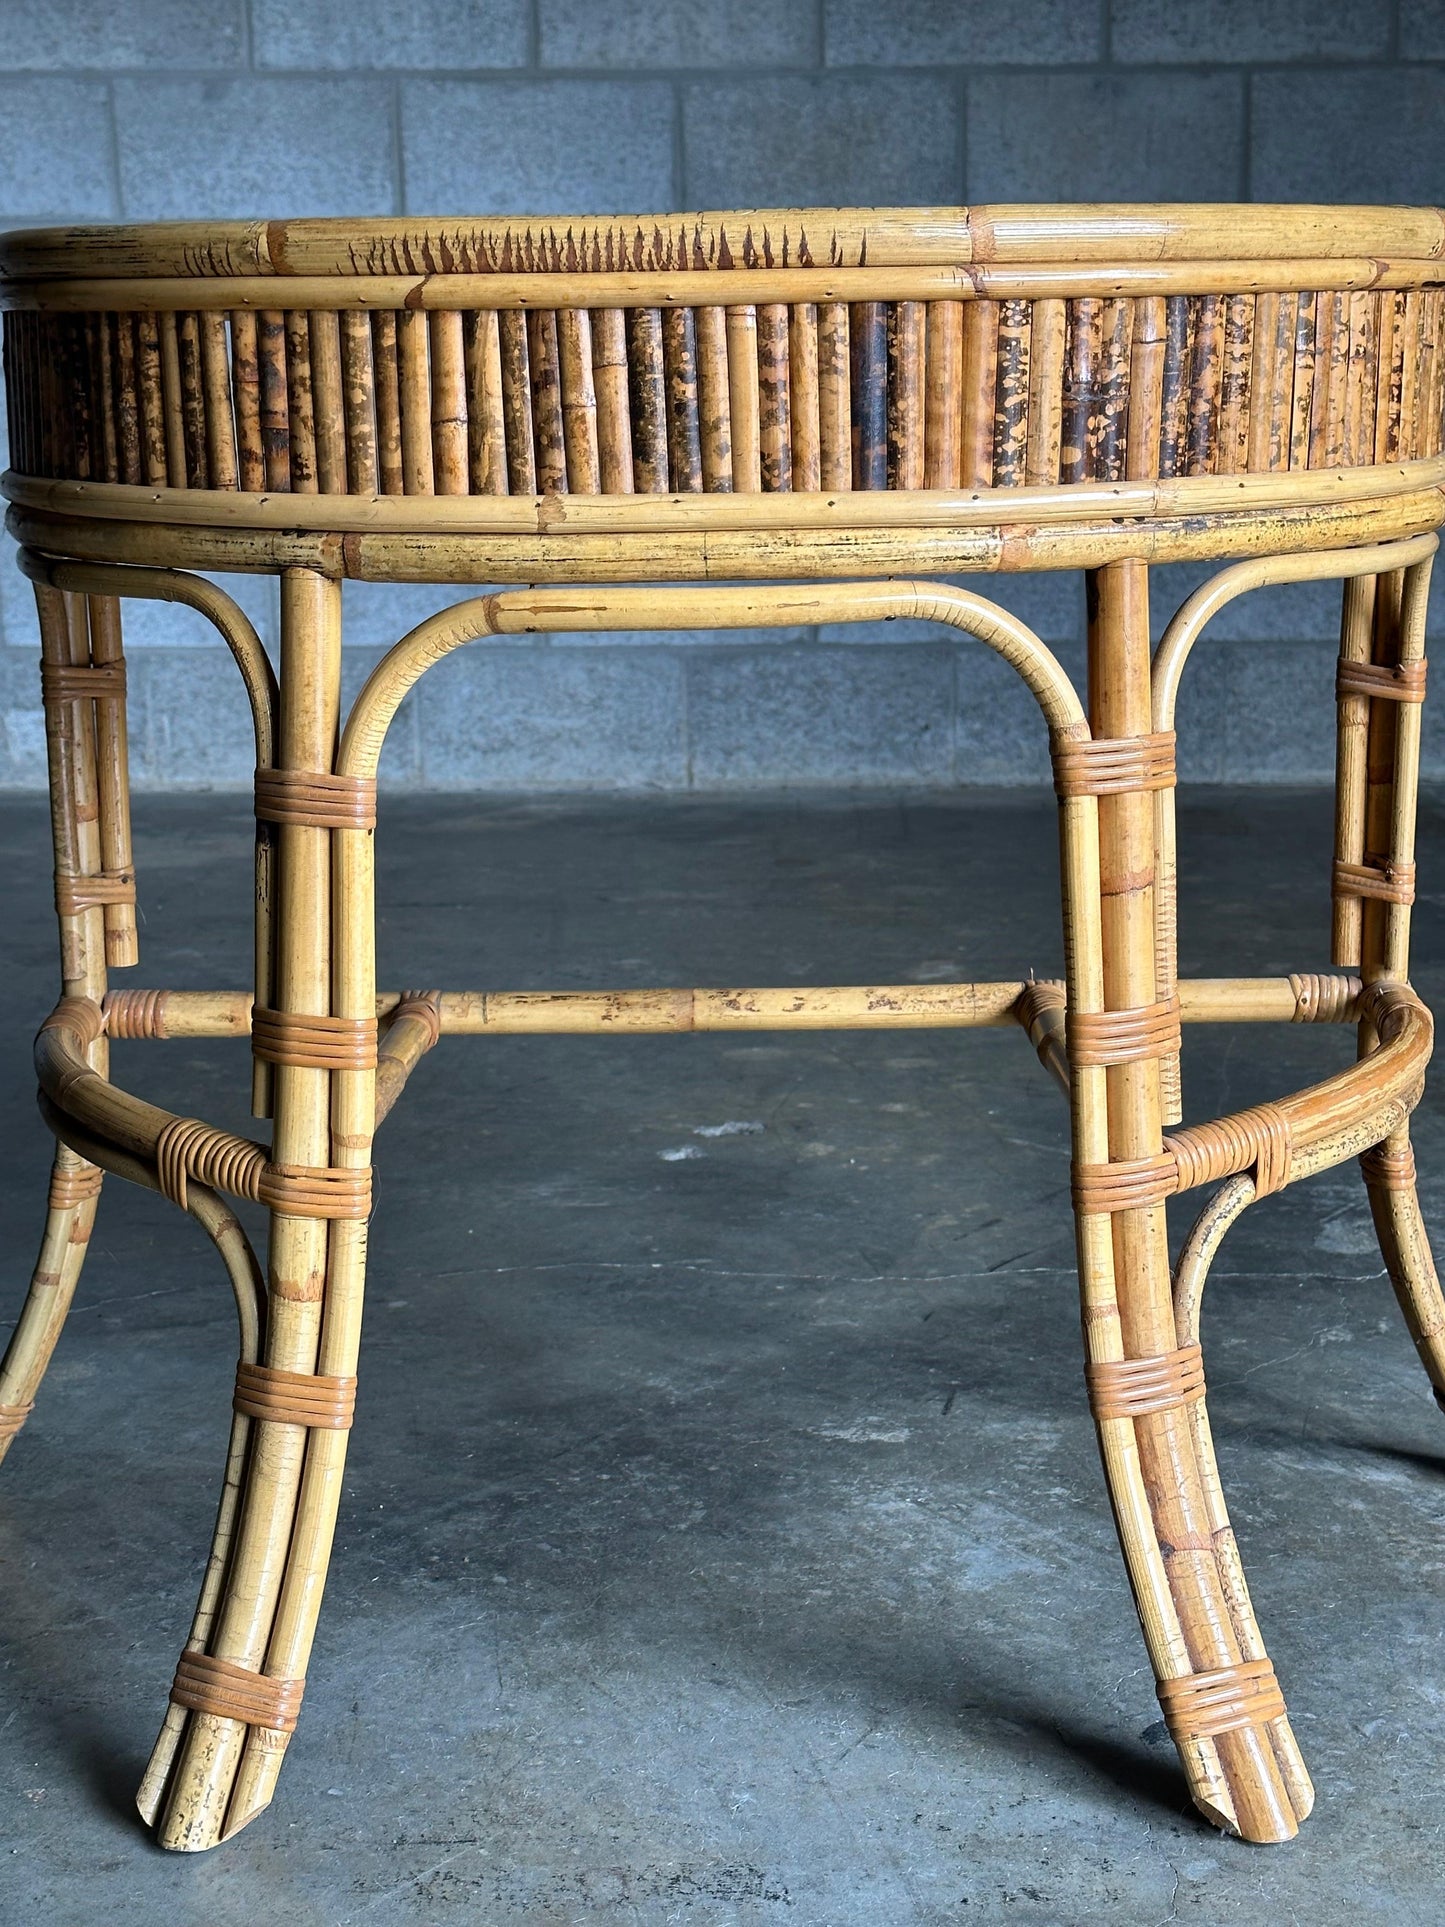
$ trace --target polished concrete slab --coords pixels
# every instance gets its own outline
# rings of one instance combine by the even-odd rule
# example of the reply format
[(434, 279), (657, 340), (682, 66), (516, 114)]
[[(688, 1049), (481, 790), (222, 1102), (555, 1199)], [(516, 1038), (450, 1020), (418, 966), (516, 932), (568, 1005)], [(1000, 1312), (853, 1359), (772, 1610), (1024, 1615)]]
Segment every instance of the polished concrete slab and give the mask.
[[(1063, 1105), (1018, 1033), (453, 1040), (423, 1063), (383, 1136), (359, 1407), (331, 1583), (301, 1725), (273, 1809), (217, 1854), (172, 1858), (151, 1847), (128, 1808), (191, 1610), (220, 1470), (234, 1342), (224, 1278), (189, 1224), (153, 1197), (110, 1185), (74, 1313), (35, 1415), (0, 1474), (0, 1922), (139, 1923), (758, 1923), (1431, 1922), (1445, 1914), (1438, 1845), (1445, 1707), (1445, 1434), (1384, 1279), (1353, 1166), (1266, 1201), (1232, 1233), (1207, 1294), (1205, 1339), (1220, 1457), (1259, 1612), (1320, 1792), (1315, 1816), (1289, 1848), (1245, 1848), (1195, 1818), (1161, 1727), (1117, 1552), (1081, 1387)], [(931, 980), (1059, 971), (1053, 811), (1031, 796), (398, 800), (380, 836), (382, 981), (496, 987)], [(1329, 804), (1324, 793), (1201, 792), (1184, 799), (1184, 966), (1192, 973), (1278, 971), (1327, 963)], [(140, 798), (143, 983), (243, 983), (249, 825), (241, 797)], [(42, 806), (25, 797), (0, 805), (8, 1030), (0, 1044), (4, 1313), (17, 1309), (38, 1228), (48, 1152), (32, 1108), (27, 1039), (54, 994)], [(1195, 1117), (1292, 1089), (1348, 1060), (1350, 1033), (1304, 1026), (1191, 1032), (1185, 1087)], [(162, 1102), (246, 1129), (241, 1046), (118, 1045), (115, 1074)], [(1425, 802), (1417, 978), (1427, 997), (1442, 988), (1441, 807)], [(1417, 1129), (1425, 1202), (1445, 1222), (1445, 1117), (1428, 1094)]]

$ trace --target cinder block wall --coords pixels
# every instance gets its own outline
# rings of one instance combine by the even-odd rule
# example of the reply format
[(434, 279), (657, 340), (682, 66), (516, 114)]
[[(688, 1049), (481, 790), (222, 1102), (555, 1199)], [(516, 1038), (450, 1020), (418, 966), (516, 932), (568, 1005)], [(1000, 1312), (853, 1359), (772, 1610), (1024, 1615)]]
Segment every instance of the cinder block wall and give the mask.
[[(0, 0), (0, 218), (7, 226), (64, 220), (312, 214), (638, 211), (751, 204), (1127, 198), (1445, 201), (1445, 0), (824, 0)], [(579, 638), (473, 648), (434, 671), (394, 731), (386, 775), (393, 784), (446, 788), (742, 789), (795, 783), (915, 786), (1030, 781), (1043, 773), (1042, 730), (1012, 678), (978, 647), (904, 623), (787, 635)], [(1298, 587), (1234, 605), (1198, 654), (1181, 717), (1186, 776), (1269, 781), (1317, 780), (1330, 774), (1334, 592)], [(128, 621), (136, 776), (143, 785), (241, 785), (249, 774), (244, 713), (231, 664), (190, 612), (136, 609)], [(0, 571), (0, 784), (39, 785), (44, 765), (30, 593), (5, 556)], [(384, 645), (453, 592), (348, 588), (349, 668), (358, 680)], [(1080, 670), (1081, 591), (1076, 579), (1036, 577), (993, 586)], [(1160, 571), (1155, 600), (1162, 620), (1202, 572)], [(273, 641), (276, 606), (265, 585), (242, 582), (243, 599)], [(1431, 767), (1445, 771), (1445, 724), (1431, 730)]]

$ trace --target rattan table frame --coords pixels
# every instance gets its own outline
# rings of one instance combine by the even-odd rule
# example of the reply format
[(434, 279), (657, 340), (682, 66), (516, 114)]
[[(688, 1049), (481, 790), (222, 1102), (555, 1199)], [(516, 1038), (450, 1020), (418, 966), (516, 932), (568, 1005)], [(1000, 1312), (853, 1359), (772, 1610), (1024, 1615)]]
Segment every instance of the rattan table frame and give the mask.
[[(756, 211), (629, 218), (258, 222), (47, 230), (0, 243), (11, 454), (4, 490), (40, 611), (62, 992), (36, 1043), (43, 1114), (58, 1139), (41, 1256), (0, 1376), (0, 1454), (27, 1419), (76, 1287), (105, 1172), (156, 1190), (197, 1219), (226, 1264), (241, 1320), (234, 1417), (212, 1554), (138, 1805), (164, 1846), (195, 1851), (232, 1835), (270, 1803), (307, 1674), (354, 1407), (374, 1129), (441, 1035), (1021, 1025), (1069, 1099), (1087, 1394), (1161, 1706), (1201, 1813), (1255, 1842), (1291, 1837), (1314, 1796), (1245, 1587), (1210, 1438), (1199, 1327), (1202, 1286), (1225, 1231), (1257, 1197), (1358, 1156), (1389, 1274), (1437, 1399), (1445, 1395), (1445, 1309), (1420, 1216), (1409, 1132), (1433, 1032), (1408, 977), (1427, 588), (1445, 497), (1445, 214), (1432, 208), (1110, 207)], [(425, 670), (468, 641), (533, 632), (846, 623), (899, 615), (973, 635), (1017, 670), (1044, 714), (1059, 799), (1066, 981), (768, 989), (378, 991), (374, 974), (373, 852), (378, 761), (391, 717)], [(1186, 658), (1219, 608), (1262, 584), (1319, 579), (1343, 584), (1330, 966), (1280, 977), (1180, 980), (1176, 957), (1175, 702)], [(128, 597), (186, 602), (214, 624), (243, 677), (255, 724), (257, 837), (253, 984), (231, 992), (110, 988), (110, 972), (137, 963), (120, 603)], [(1182, 1125), (1183, 1022), (1349, 1021), (1359, 1060), (1307, 1089), (1223, 1118)], [(110, 1079), (111, 1038), (250, 1037), (261, 1142), (161, 1110)], [(398, 640), (342, 713), (341, 584), (349, 578), (484, 586)], [(1025, 623), (951, 577), (1039, 568), (1083, 570), (1090, 600), (1086, 695)], [(1185, 557), (1222, 563), (1150, 649), (1149, 564)], [(279, 666), (233, 598), (199, 571), (280, 576)], [(1165, 1199), (1215, 1186), (1171, 1264)], [(226, 1196), (270, 1212), (264, 1270)]]

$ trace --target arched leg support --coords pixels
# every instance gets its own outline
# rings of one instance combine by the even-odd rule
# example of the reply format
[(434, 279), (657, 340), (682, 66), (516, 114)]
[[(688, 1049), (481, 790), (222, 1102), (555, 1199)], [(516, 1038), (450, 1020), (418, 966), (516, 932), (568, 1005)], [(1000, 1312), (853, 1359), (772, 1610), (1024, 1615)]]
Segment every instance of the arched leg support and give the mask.
[(22, 1311), (0, 1367), (0, 1461), (33, 1408), (35, 1397), (68, 1314), (81, 1271), (94, 1222), (102, 1173), (65, 1146), (58, 1144), (52, 1168), (44, 1234)]

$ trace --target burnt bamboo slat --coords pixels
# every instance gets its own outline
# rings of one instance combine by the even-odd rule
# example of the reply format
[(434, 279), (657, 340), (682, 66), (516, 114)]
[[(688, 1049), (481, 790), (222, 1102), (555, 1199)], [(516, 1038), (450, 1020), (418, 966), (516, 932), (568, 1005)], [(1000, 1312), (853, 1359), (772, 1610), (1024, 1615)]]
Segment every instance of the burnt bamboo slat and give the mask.
[[(1429, 573), (1445, 513), (1445, 209), (1113, 207), (795, 210), (578, 220), (203, 223), (27, 232), (2, 239), (11, 520), (38, 603), (61, 995), (35, 1046), (44, 1117), (57, 1139), (38, 1267), (0, 1371), (0, 1456), (28, 1419), (77, 1284), (103, 1172), (155, 1191), (200, 1221), (225, 1263), (238, 1304), (241, 1355), (214, 1548), (138, 1805), (165, 1847), (203, 1850), (247, 1826), (272, 1799), (309, 1664), (354, 1404), (374, 1129), (441, 1036), (1019, 1026), (1068, 1096), (1088, 1400), (1157, 1693), (1195, 1804), (1212, 1823), (1255, 1842), (1289, 1838), (1314, 1797), (1243, 1577), (1210, 1432), (1199, 1304), (1222, 1238), (1255, 1199), (1359, 1156), (1390, 1282), (1432, 1387), (1445, 1401), (1445, 1308), (1420, 1212), (1410, 1131), (1433, 1028), (1408, 980)], [(973, 637), (1015, 670), (1039, 705), (1059, 796), (1065, 981), (782, 988), (377, 992), (372, 868), (380, 755), (401, 702), (431, 666), (468, 641), (570, 632), (793, 628), (899, 619)], [(1330, 970), (1190, 981), (1179, 974), (1175, 716), (1182, 671), (1212, 618), (1239, 595), (1301, 580), (1342, 583)], [(184, 602), (217, 628), (246, 685), (256, 747), (254, 981), (246, 991), (112, 990), (107, 972), (137, 959), (121, 605), (123, 597)], [(1357, 1061), (1275, 1101), (1185, 1126), (1182, 1023), (1352, 1022)], [(262, 1142), (160, 1109), (110, 1078), (110, 1038), (248, 1038)], [(466, 595), (386, 650), (348, 708), (341, 697), (342, 580), (456, 582)], [(1089, 614), (1085, 695), (1025, 622), (949, 577), (1035, 568), (1083, 570)], [(239, 607), (206, 573), (279, 578), (280, 673)], [(1150, 563), (1223, 563), (1174, 615), (1150, 659)], [(1213, 1186), (1171, 1266), (1165, 1200)], [(223, 1194), (257, 1206), (269, 1230), (264, 1271)]]

